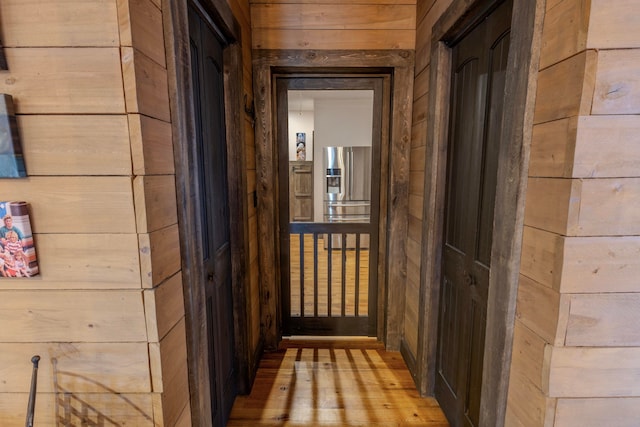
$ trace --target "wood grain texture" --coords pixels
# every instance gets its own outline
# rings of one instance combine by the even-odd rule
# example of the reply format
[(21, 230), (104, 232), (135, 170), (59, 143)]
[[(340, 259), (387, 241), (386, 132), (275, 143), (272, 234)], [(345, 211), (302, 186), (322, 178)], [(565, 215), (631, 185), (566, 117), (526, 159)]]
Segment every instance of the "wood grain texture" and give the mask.
[(257, 29), (252, 31), (252, 45), (254, 49), (285, 49), (340, 50), (409, 50), (415, 47), (415, 30), (351, 30), (275, 29)]
[(640, 77), (636, 72), (640, 64), (640, 50), (632, 49), (600, 51), (598, 55), (595, 91), (593, 101), (592, 114), (640, 114)]
[(556, 425), (568, 427), (598, 427), (608, 425), (619, 427), (635, 427), (640, 417), (640, 399), (636, 398), (591, 398), (589, 399), (558, 399), (557, 404), (555, 417)]
[(428, 118), (429, 125), (426, 131), (426, 157), (428, 161), (425, 167), (425, 190), (423, 198), (410, 197), (409, 214), (423, 220), (423, 237), (421, 266), (422, 270), (420, 300), (420, 305), (423, 309), (420, 316), (417, 364), (419, 370), (416, 376), (421, 394), (434, 394), (436, 369), (437, 327), (439, 308), (441, 251), (440, 249), (443, 236), (444, 204), (445, 167), (446, 163), (449, 111), (447, 107), (449, 101), (450, 89), (448, 78), (451, 68), (451, 54), (443, 44), (434, 42), (430, 60), (430, 82)]
[(564, 342), (564, 331), (558, 331), (559, 323), (558, 321), (561, 311), (566, 312), (565, 317), (568, 315), (569, 307), (569, 298), (562, 295), (557, 291), (544, 285), (539, 284), (525, 276), (521, 275), (518, 290), (516, 313), (516, 317), (521, 324), (536, 334), (546, 342), (551, 344)]
[(594, 51), (589, 50), (581, 53), (541, 71), (538, 75), (536, 103), (534, 123), (540, 123), (580, 115), (590, 115), (591, 107), (596, 79), (596, 68), (598, 64), (598, 54)]
[(39, 354), (41, 358), (38, 371), (38, 401), (41, 394), (68, 391), (72, 393), (112, 393), (116, 390), (122, 393), (147, 393), (151, 391), (149, 371), (149, 360), (145, 343), (73, 343), (69, 342), (57, 343), (49, 342), (45, 343), (0, 343), (0, 358), (3, 368), (1, 374), (0, 393), (29, 393), (31, 371), (30, 358), (35, 354)]
[(516, 1), (513, 6), (509, 53), (506, 75), (504, 102), (500, 138), (510, 143), (500, 144), (496, 190), (494, 221), (497, 225), (493, 227), (486, 328), (480, 408), (480, 424), (501, 426), (505, 420), (508, 397), (509, 380), (505, 374), (511, 363), (518, 283), (523, 249), (522, 238), (523, 229), (526, 219), (527, 177), (539, 75), (532, 71), (539, 68), (539, 55), (544, 14), (544, 5), (540, 2)]
[(545, 340), (518, 319), (517, 319), (514, 326), (513, 352), (511, 370), (511, 375), (517, 375), (522, 376), (532, 383), (537, 389), (541, 390), (543, 381), (542, 377), (545, 346), (548, 344)]
[[(589, 236), (608, 235), (613, 236), (636, 235), (640, 234), (640, 178), (613, 178), (609, 179), (583, 180), (580, 193), (576, 193), (580, 198), (580, 206), (578, 220), (569, 228), (569, 233), (575, 235)], [(612, 212), (617, 213), (612, 216)]]
[(120, 53), (118, 48), (5, 48), (4, 50), (10, 69), (0, 81), (0, 92), (9, 93), (14, 97), (17, 114), (110, 114), (125, 113), (124, 102), (123, 83), (120, 62)]
[(3, 291), (0, 303), (0, 319), (5, 327), (0, 333), (0, 342), (125, 342), (146, 341), (146, 335), (143, 304), (140, 291), (49, 291), (39, 290), (37, 291)]
[(509, 390), (504, 425), (511, 427), (523, 427), (534, 426), (553, 427), (553, 423), (555, 408), (555, 400), (546, 396), (537, 384), (540, 384), (542, 368), (541, 364), (542, 356), (540, 352), (544, 352), (544, 342), (520, 323), (516, 322), (514, 330), (514, 337), (513, 360), (510, 372)]
[(172, 175), (157, 175), (153, 176), (138, 176), (133, 179), (133, 188), (135, 205), (137, 229), (138, 233), (147, 233), (155, 231), (177, 223), (176, 189), (175, 184), (175, 177)]
[(267, 354), (263, 357), (251, 394), (247, 396), (239, 396), (234, 404), (228, 426), (282, 424), (282, 417), (297, 425), (418, 425), (432, 427), (444, 427), (448, 425), (444, 416), (433, 398), (420, 398), (415, 391), (412, 379), (399, 353), (385, 351), (369, 340), (351, 340), (347, 342), (305, 342)]
[(634, 0), (617, 0), (613, 8), (611, 3), (604, 0), (591, 0), (591, 6), (589, 18), (589, 31), (587, 41), (587, 48), (603, 49), (614, 48), (636, 48), (640, 47), (640, 36), (637, 30), (638, 9), (637, 4)]
[[(171, 426), (176, 424), (184, 408), (189, 405), (189, 388), (187, 366), (187, 356), (185, 322), (183, 318), (161, 341), (159, 345), (162, 387), (162, 407), (163, 419), (166, 425)], [(151, 361), (152, 371), (155, 374), (159, 373), (153, 367), (153, 360)], [(156, 384), (155, 378), (153, 383)]]
[(152, 0), (117, 0), (118, 8), (118, 20), (120, 32), (120, 45), (135, 48), (163, 67), (166, 67), (162, 21), (162, 14), (157, 5), (154, 4)]
[(405, 67), (395, 69), (393, 75), (394, 85), (392, 93), (391, 127), (392, 131), (389, 148), (391, 154), (388, 190), (389, 197), (387, 222), (388, 232), (382, 236), (387, 239), (387, 252), (383, 262), (387, 262), (386, 327), (386, 336), (385, 343), (388, 350), (399, 350), (403, 326), (403, 316), (405, 300), (401, 291), (402, 283), (406, 281), (407, 237), (409, 202), (412, 107), (414, 58), (412, 54), (408, 59)]
[[(397, 4), (416, 5), (417, 0), (323, 0), (322, 3), (331, 4), (362, 4), (369, 5), (380, 4), (384, 5), (393, 4)], [(249, 0), (249, 5), (258, 4), (285, 4), (289, 3), (302, 4), (317, 4), (319, 0)]]
[(146, 55), (134, 48), (122, 47), (122, 70), (127, 113), (140, 113), (166, 122), (170, 122), (167, 73), (166, 69), (156, 63)]
[(621, 348), (617, 347), (604, 348), (592, 347), (547, 347), (545, 357), (545, 368), (548, 380), (543, 389), (550, 397), (569, 397), (573, 398), (594, 397), (638, 397), (640, 393), (637, 378), (640, 373), (640, 348), (636, 347)]
[(129, 114), (128, 119), (130, 135), (131, 151), (131, 155), (133, 163), (133, 174), (139, 175), (173, 174), (175, 170), (173, 154), (173, 147), (171, 129), (171, 124), (163, 121), (139, 114)]
[(3, 0), (0, 5), (0, 15), (2, 19), (2, 45), (8, 47), (118, 47), (119, 41), (117, 14), (115, 2), (96, 0), (62, 0), (53, 2), (47, 1)]
[(564, 293), (590, 293), (637, 292), (637, 279), (640, 275), (640, 236), (623, 236), (621, 237), (574, 237), (564, 239), (564, 256), (562, 264), (560, 291)]
[(135, 219), (131, 181), (130, 177), (100, 177), (84, 176), (82, 177), (32, 177), (25, 179), (12, 181), (12, 185), (3, 190), (4, 196), (9, 200), (28, 200), (31, 208), (31, 223), (34, 233), (135, 233)]
[(24, 115), (17, 117), (24, 155), (27, 160), (28, 172), (30, 176), (49, 175), (131, 175), (131, 155), (126, 117), (117, 115), (104, 116), (96, 115)]
[(38, 260), (40, 272), (40, 276), (20, 283), (16, 283), (16, 288), (21, 288), (28, 284), (32, 287), (38, 286), (44, 288), (51, 286), (55, 287), (95, 289), (108, 288), (140, 288), (140, 268), (137, 247), (137, 238), (135, 234), (38, 234), (36, 238), (36, 249), (39, 255)]
[(181, 266), (180, 245), (180, 239), (177, 225), (173, 225), (148, 234), (138, 234), (141, 268), (141, 275), (143, 287), (147, 288), (151, 288), (157, 285), (180, 270)]
[(577, 127), (577, 135), (572, 176), (590, 178), (623, 177), (640, 177), (640, 116), (634, 115), (626, 116), (586, 116), (578, 118)]
[(574, 233), (577, 225), (581, 220), (584, 203), (581, 197), (582, 193), (582, 186), (586, 184), (580, 180), (574, 180), (550, 178), (529, 178), (527, 189), (527, 195), (524, 221), (526, 225), (564, 235)]
[[(416, 46), (416, 70), (422, 70), (429, 64), (431, 59), (432, 37), (432, 30), (435, 24), (444, 14), (452, 4), (454, 0), (428, 0), (424, 3), (433, 3), (432, 7), (430, 7), (424, 19), (417, 23), (416, 36), (416, 40), (421, 40), (420, 44)], [(448, 29), (452, 26), (454, 22), (450, 22)]]
[[(73, 392), (67, 395), (66, 399), (59, 394), (49, 392), (45, 393), (38, 391), (35, 408), (35, 422), (41, 425), (56, 425), (61, 418), (71, 417), (71, 408), (81, 414), (86, 414), (88, 420), (103, 419), (108, 419), (116, 425), (152, 425), (154, 421), (152, 395), (145, 393), (115, 393), (108, 391), (96, 393)], [(25, 393), (0, 393), (0, 416), (3, 422), (3, 427), (20, 427), (25, 425), (25, 402), (28, 402), (29, 394)]]
[(540, 69), (544, 69), (585, 50), (587, 46), (587, 34), (590, 29), (589, 24), (590, 11), (589, 4), (581, 0), (561, 0), (551, 7), (548, 3), (544, 21), (540, 59)]
[(634, 293), (622, 293), (618, 294), (580, 295), (571, 295), (570, 308), (566, 336), (566, 345), (574, 347), (640, 347), (640, 332), (637, 327), (636, 321), (640, 307), (640, 294)]
[(559, 290), (561, 274), (563, 266), (562, 262), (564, 238), (559, 235), (531, 227), (525, 226), (523, 232), (522, 252), (520, 273), (545, 286)]
[[(574, 158), (577, 134), (578, 122), (579, 118), (575, 116), (574, 117), (557, 120), (539, 124), (533, 127), (532, 141), (529, 168), (529, 177), (557, 177), (568, 178), (573, 177)], [(600, 150), (601, 155), (604, 152)]]
[(416, 10), (415, 5), (392, 5), (314, 4), (282, 4), (272, 3), (263, 5), (257, 4), (251, 7), (251, 20), (252, 30), (267, 28), (274, 29), (311, 29), (334, 30), (370, 30), (377, 29), (398, 30), (415, 29), (415, 20)]
[(592, 178), (627, 177), (640, 176), (640, 119), (634, 115), (622, 116), (580, 116), (539, 124), (534, 127), (529, 175), (537, 177)]
[(182, 291), (182, 278), (180, 274), (176, 274), (165, 281), (158, 286), (152, 289), (146, 289), (143, 293), (144, 298), (147, 333), (148, 338), (150, 342), (160, 342), (166, 335), (185, 315), (183, 294)]

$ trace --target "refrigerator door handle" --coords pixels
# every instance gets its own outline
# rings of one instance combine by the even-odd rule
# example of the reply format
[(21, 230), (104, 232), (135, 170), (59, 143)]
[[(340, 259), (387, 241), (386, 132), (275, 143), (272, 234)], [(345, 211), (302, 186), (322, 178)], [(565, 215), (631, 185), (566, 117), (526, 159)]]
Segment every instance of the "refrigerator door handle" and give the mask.
[(353, 200), (353, 175), (355, 171), (354, 170), (354, 158), (353, 160), (354, 154), (353, 149), (348, 150), (349, 171), (350, 169), (349, 180), (349, 191), (348, 198), (349, 200)]

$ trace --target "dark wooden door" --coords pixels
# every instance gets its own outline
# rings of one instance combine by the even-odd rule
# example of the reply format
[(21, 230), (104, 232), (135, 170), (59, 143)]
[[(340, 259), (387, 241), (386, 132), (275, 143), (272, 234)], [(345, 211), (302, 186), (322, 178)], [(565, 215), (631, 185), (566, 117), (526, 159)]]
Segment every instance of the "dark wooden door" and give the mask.
[(437, 360), (436, 396), (453, 427), (478, 425), (480, 404), (487, 305), (497, 169), (506, 67), (508, 52), (512, 2), (506, 1), (501, 4), (452, 47), (452, 83), (446, 190), (445, 220)]
[(197, 167), (201, 233), (203, 252), (203, 284), (205, 288), (209, 353), (209, 366), (213, 426), (224, 426), (237, 392), (236, 373), (234, 355), (234, 338), (230, 238), (226, 142), (223, 79), (223, 45), (212, 28), (191, 6), (189, 16), (191, 64), (196, 125)]
[[(337, 76), (297, 76), (281, 77), (276, 80), (277, 112), (277, 128), (279, 145), (280, 251), (282, 278), (281, 306), (283, 335), (377, 336), (378, 253), (380, 205), (380, 174), (382, 134), (387, 118), (383, 116), (383, 103), (388, 102), (388, 96), (384, 91), (384, 77), (379, 75)], [(332, 92), (341, 90), (349, 100), (349, 91), (367, 92), (371, 97), (371, 128), (357, 130), (371, 132), (370, 158), (362, 151), (358, 160), (355, 153), (350, 156), (350, 176), (343, 165), (341, 178), (355, 187), (358, 181), (369, 188), (369, 192), (362, 200), (354, 198), (331, 211), (314, 212), (313, 200), (309, 201), (311, 211), (306, 219), (294, 217), (295, 208), (296, 175), (289, 174), (289, 130), (289, 112), (288, 99), (290, 91)], [(314, 178), (324, 192), (310, 194), (324, 205), (329, 173), (323, 160), (324, 148), (332, 145), (349, 146), (349, 139), (345, 137), (334, 141), (321, 143), (319, 137), (313, 156)], [(353, 119), (347, 114), (338, 121), (337, 127)], [(314, 132), (318, 136), (319, 129), (315, 127)]]

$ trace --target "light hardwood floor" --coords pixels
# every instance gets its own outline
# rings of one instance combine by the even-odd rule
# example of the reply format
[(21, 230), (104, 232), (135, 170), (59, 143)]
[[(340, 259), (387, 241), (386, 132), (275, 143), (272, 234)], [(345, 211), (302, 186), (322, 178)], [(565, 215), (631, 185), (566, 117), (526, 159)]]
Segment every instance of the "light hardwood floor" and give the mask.
[(247, 396), (238, 396), (233, 407), (228, 426), (398, 426), (409, 425), (433, 427), (445, 427), (449, 425), (436, 401), (431, 398), (421, 398), (399, 352), (386, 352), (381, 344), (372, 339), (349, 338), (340, 340), (284, 340), (280, 350), (263, 356), (251, 394)]

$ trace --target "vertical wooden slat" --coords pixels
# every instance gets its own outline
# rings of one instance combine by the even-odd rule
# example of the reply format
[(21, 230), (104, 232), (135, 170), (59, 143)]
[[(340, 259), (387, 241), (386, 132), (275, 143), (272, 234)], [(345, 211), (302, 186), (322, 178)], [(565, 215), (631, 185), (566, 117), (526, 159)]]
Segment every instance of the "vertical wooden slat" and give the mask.
[(299, 269), (300, 267), (300, 318), (304, 317), (304, 284), (305, 286), (304, 279), (304, 240), (305, 234), (300, 232), (299, 236), (300, 264)]
[(313, 241), (314, 247), (314, 317), (318, 317), (318, 259), (318, 234), (317, 231), (314, 235), (314, 243)]
[(346, 296), (346, 272), (347, 274), (346, 265), (346, 254), (347, 244), (346, 246), (347, 238), (347, 234), (342, 232), (342, 248), (341, 283), (341, 316), (343, 317), (345, 316)]
[(355, 260), (355, 292), (354, 290), (355, 296), (354, 300), (355, 308), (355, 317), (359, 317), (359, 296), (360, 288), (359, 290), (360, 276), (360, 233), (356, 233), (356, 245), (355, 249), (356, 253)]
[(328, 267), (328, 271), (327, 278), (328, 276), (327, 289), (327, 301), (328, 317), (332, 317), (331, 307), (332, 305), (332, 279), (331, 281), (332, 275), (332, 233), (327, 233), (328, 239), (328, 261), (327, 263)]

